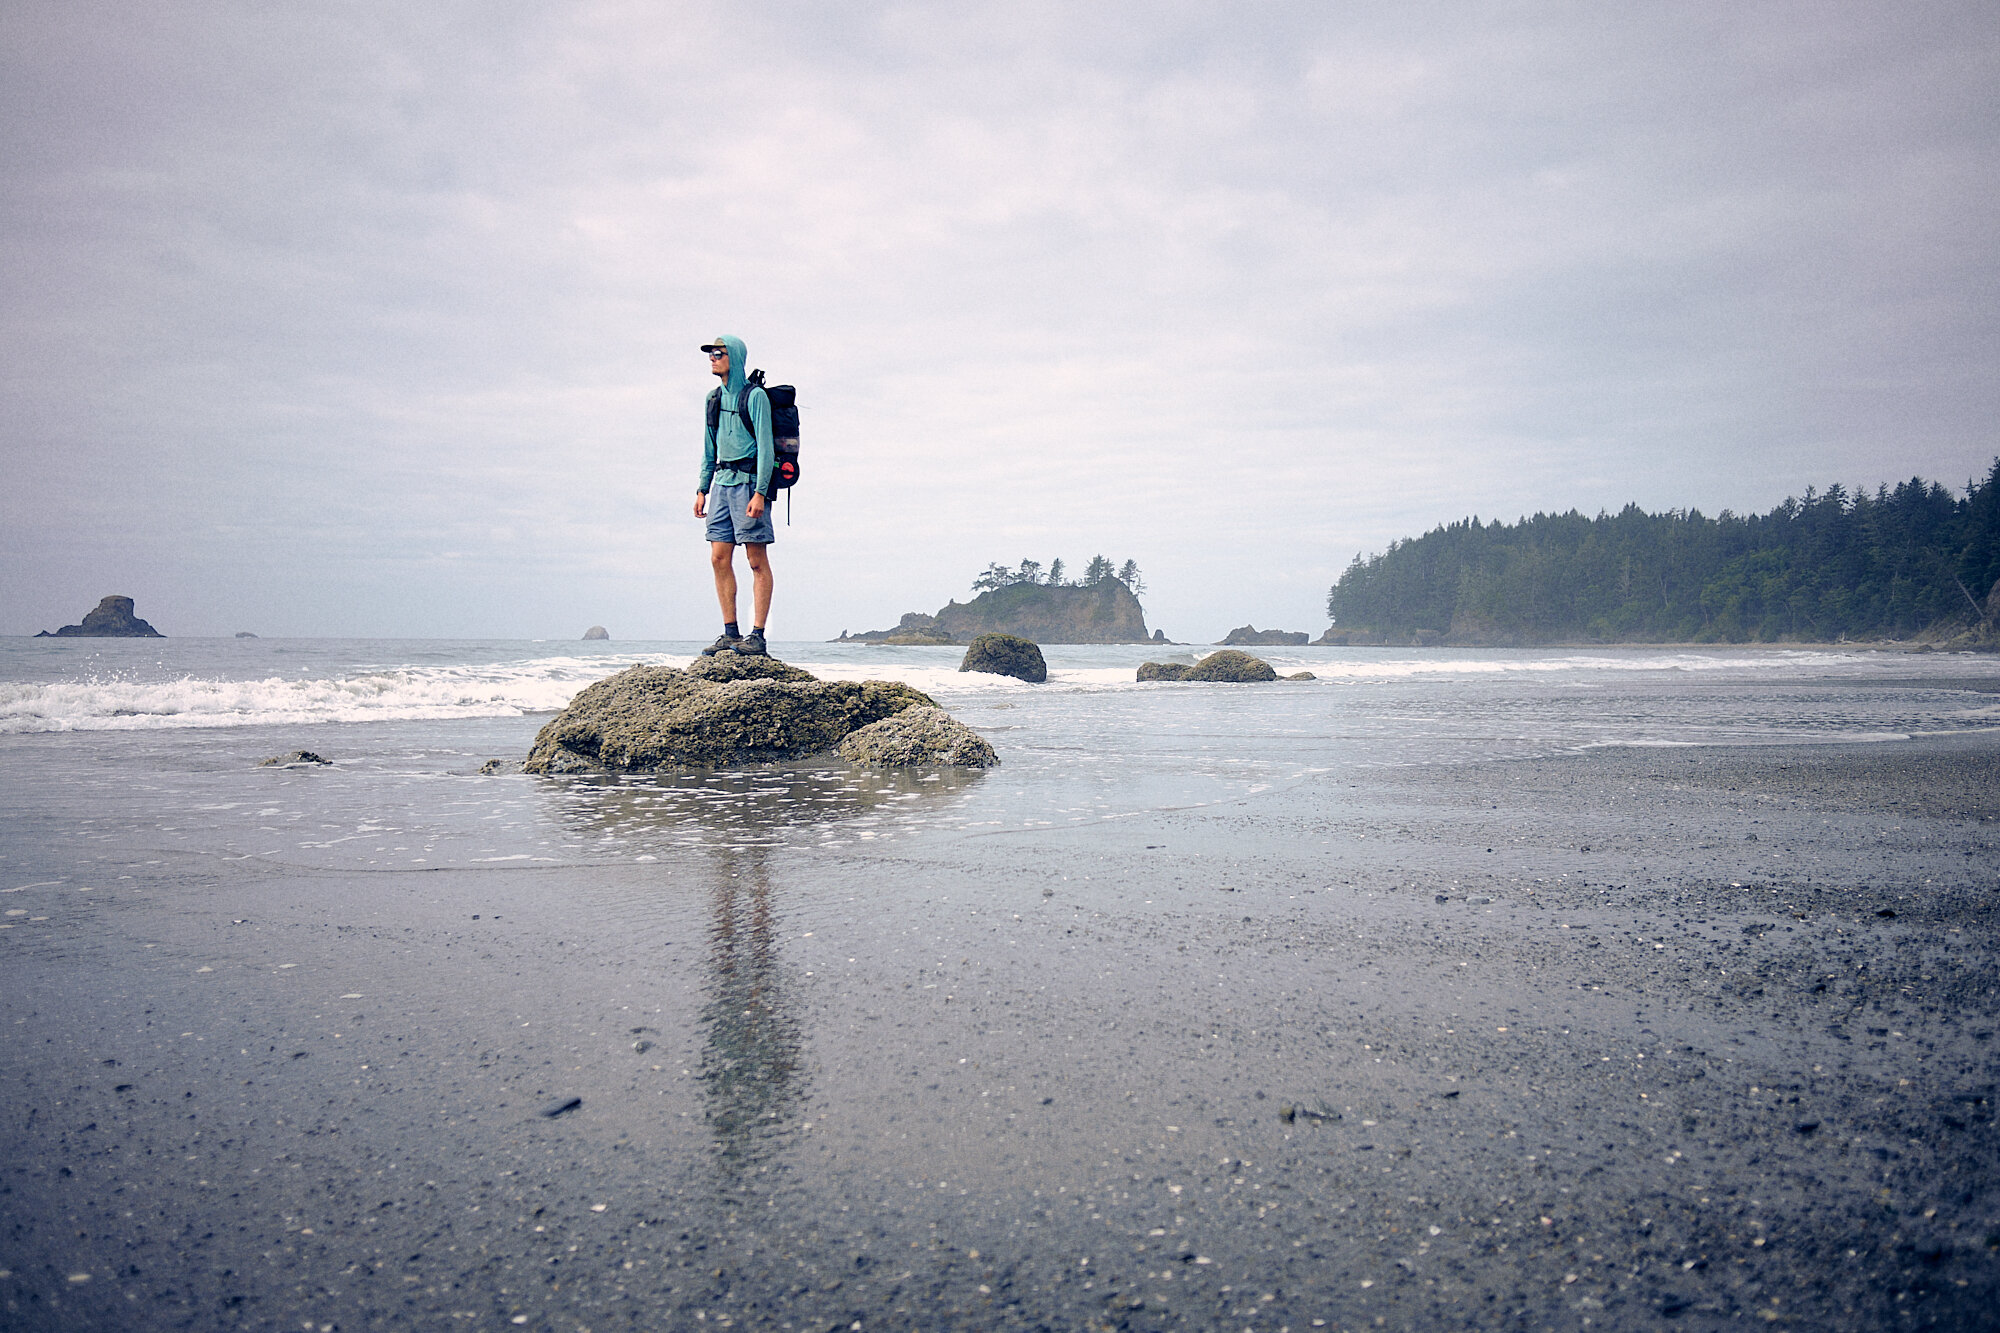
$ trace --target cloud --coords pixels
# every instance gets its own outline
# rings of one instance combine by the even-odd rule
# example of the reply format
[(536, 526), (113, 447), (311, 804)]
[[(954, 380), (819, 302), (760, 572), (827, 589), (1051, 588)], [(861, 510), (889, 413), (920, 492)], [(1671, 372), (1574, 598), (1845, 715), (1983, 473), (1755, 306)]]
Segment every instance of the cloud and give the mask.
[(705, 371), (693, 345), (726, 328), (805, 403), (806, 478), (776, 552), (780, 638), (880, 625), (958, 594), (989, 560), (1134, 556), (1148, 572), (1152, 618), (1176, 637), (1212, 637), (1243, 620), (1307, 628), (1351, 555), (1456, 517), (1640, 504), (1758, 509), (1816, 482), (1970, 477), (1993, 455), (1995, 28), (1981, 6), (1406, 7), (1349, 14), (1319, 6), (792, 6), (353, 4), (307, 11), (211, 0), (162, 10), (82, 3), (12, 5), (3, 49), (5, 443), (0, 632), (53, 627), (115, 588), (189, 632), (564, 634), (597, 620), (621, 635), (705, 636), (714, 613), (691, 499)]

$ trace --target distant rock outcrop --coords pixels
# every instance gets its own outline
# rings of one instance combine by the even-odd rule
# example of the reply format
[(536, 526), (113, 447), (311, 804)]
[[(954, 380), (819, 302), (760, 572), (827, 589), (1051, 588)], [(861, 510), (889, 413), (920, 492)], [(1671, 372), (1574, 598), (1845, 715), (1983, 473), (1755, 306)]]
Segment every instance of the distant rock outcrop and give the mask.
[(256, 639), (261, 637), (254, 633), (247, 631), (239, 631), (235, 633), (234, 637), (238, 639)]
[(792, 759), (831, 751), (853, 732), (914, 707), (935, 707), (934, 700), (905, 684), (881, 681), (824, 681), (774, 658), (725, 655), (699, 658), (685, 670), (662, 666), (636, 666), (587, 687), (538, 734), (522, 771), (537, 774), (646, 770)]
[(887, 630), (871, 631), (856, 635), (843, 634), (842, 639), (888, 645), (951, 645), (955, 641), (939, 624), (937, 617), (917, 612), (904, 613), (897, 627)]
[(1231, 646), (1306, 646), (1312, 637), (1307, 633), (1276, 630), (1259, 631), (1252, 625), (1232, 629), (1219, 644)]
[(146, 621), (135, 617), (133, 599), (127, 596), (109, 595), (103, 598), (95, 609), (84, 616), (81, 624), (65, 626), (52, 633), (44, 631), (34, 637), (164, 637)]
[(592, 625), (583, 635), (583, 641), (607, 641), (610, 637), (606, 628), (600, 625)]
[(1088, 585), (1013, 584), (982, 593), (968, 603), (950, 602), (934, 616), (914, 612), (905, 614), (896, 628), (849, 636), (849, 640), (890, 644), (959, 644), (985, 633), (1001, 633), (1044, 644), (1155, 642), (1145, 625), (1143, 608), (1126, 584), (1115, 578)]
[(1137, 681), (1166, 681), (1256, 683), (1275, 681), (1278, 675), (1269, 664), (1257, 658), (1233, 649), (1223, 649), (1190, 666), (1174, 663), (1145, 663), (1137, 670)]
[(943, 765), (984, 768), (1001, 762), (990, 744), (971, 729), (936, 707), (914, 706), (852, 732), (839, 743), (838, 754), (851, 762), (898, 766)]
[(980, 672), (1003, 675), (1033, 683), (1044, 683), (1047, 678), (1046, 662), (1038, 645), (1031, 641), (1006, 634), (987, 633), (976, 636), (969, 646), (959, 669), (963, 672)]

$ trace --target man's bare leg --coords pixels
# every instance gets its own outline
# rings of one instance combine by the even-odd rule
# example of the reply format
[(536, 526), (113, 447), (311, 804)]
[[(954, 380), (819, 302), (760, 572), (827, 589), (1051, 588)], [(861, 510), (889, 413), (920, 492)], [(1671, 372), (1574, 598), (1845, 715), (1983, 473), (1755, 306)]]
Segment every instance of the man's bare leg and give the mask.
[[(774, 583), (768, 555), (768, 545), (761, 543), (745, 543), (746, 560), (752, 573), (753, 626), (761, 631), (767, 625)], [(735, 586), (732, 565), (730, 591), (730, 607), (734, 608)]]
[[(727, 542), (711, 542), (711, 563), (717, 597), (724, 624), (737, 623), (737, 580), (733, 564), (734, 544)], [(763, 577), (763, 601), (767, 608), (769, 599), (769, 577), (767, 572)], [(752, 569), (756, 568), (757, 557), (752, 556)]]

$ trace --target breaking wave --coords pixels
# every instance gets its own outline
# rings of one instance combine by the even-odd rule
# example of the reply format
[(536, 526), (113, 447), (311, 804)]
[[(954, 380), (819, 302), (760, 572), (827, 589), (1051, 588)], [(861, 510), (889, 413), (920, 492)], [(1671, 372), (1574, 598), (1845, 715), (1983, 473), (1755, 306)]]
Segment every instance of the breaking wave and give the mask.
[(552, 660), (505, 667), (393, 667), (328, 677), (302, 678), (219, 679), (192, 676), (155, 680), (99, 678), (70, 681), (0, 683), (0, 733), (224, 727), (333, 722), (417, 720), (511, 716), (558, 711), (586, 684), (615, 670), (601, 661)]

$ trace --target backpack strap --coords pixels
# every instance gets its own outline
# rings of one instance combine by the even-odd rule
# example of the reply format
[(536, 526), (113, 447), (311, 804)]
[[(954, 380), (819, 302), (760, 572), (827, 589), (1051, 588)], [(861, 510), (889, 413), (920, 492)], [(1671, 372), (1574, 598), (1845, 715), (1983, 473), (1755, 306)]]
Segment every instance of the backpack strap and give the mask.
[[(721, 412), (720, 404), (722, 389), (719, 385), (711, 391), (706, 404), (707, 427), (715, 436), (717, 451), (716, 470), (729, 469), (754, 474), (756, 469), (756, 453), (734, 460), (724, 460), (720, 458), (719, 424)], [(735, 410), (745, 430), (754, 443), (756, 439), (754, 421), (750, 408), (751, 389), (764, 389), (763, 372), (759, 369), (750, 373), (738, 394)]]
[(737, 411), (747, 434), (755, 441), (755, 429), (750, 407), (751, 390), (764, 388), (764, 373), (760, 368), (748, 373), (743, 389), (737, 394)]

